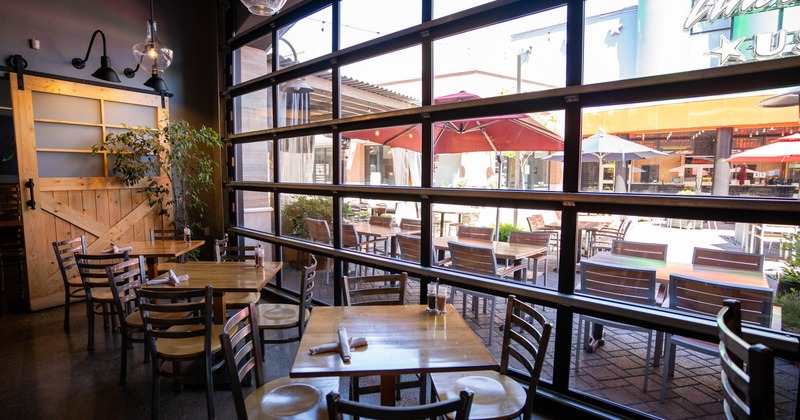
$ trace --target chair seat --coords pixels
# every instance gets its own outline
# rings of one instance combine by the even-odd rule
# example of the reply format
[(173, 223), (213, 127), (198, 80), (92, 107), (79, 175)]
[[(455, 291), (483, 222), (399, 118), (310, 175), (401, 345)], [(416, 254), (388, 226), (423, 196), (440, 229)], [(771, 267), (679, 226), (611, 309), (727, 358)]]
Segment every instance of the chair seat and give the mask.
[(81, 280), (80, 276), (76, 276), (67, 280), (69, 287), (78, 287), (82, 288), (83, 286), (82, 280)]
[(290, 418), (298, 420), (311, 419), (323, 419), (328, 418), (326, 396), (330, 391), (339, 392), (339, 377), (334, 377), (291, 379), (287, 376), (271, 381), (256, 389), (245, 398), (245, 405), (247, 413), (247, 418), (254, 419), (265, 418)]
[[(297, 324), (299, 319), (299, 305), (293, 304), (263, 303), (257, 306), (259, 328), (270, 329), (286, 328)], [(310, 310), (306, 308), (304, 311), (304, 320), (308, 320), (310, 316)]]
[[(126, 316), (125, 321), (127, 326), (133, 328), (142, 328), (144, 327), (140, 312), (138, 310)], [(190, 312), (157, 312), (157, 317), (162, 318), (172, 318), (177, 319), (184, 318), (190, 315)]]
[[(202, 356), (204, 349), (204, 337), (191, 337), (178, 339), (168, 338), (160, 338), (156, 339), (156, 347), (159, 355), (163, 357), (172, 358), (192, 358)], [(223, 325), (214, 324), (212, 327), (211, 351), (214, 352), (221, 350), (221, 344), (218, 338), (222, 331)], [(202, 329), (202, 325), (185, 325), (181, 326), (170, 327), (167, 331), (188, 331), (196, 329)]]
[(257, 303), (261, 297), (260, 293), (256, 292), (246, 293), (248, 292), (230, 292), (225, 294), (225, 305), (234, 305), (245, 306), (251, 303)]
[(114, 299), (110, 287), (92, 287), (91, 294), (92, 292), (92, 298), (95, 303), (112, 303)]
[(527, 396), (525, 388), (517, 381), (496, 371), (489, 371), (433, 373), (430, 376), (434, 387), (437, 393), (439, 401), (445, 401), (453, 398), (457, 398), (461, 390), (467, 388), (474, 392), (473, 403), (470, 412), (469, 419), (509, 419), (519, 416), (523, 411)]

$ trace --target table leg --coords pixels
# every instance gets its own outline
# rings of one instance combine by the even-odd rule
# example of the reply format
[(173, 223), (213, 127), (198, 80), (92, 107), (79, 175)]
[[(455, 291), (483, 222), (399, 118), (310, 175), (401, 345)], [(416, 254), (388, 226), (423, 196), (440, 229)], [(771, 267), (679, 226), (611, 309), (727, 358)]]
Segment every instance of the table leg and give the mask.
[(395, 406), (396, 404), (395, 396), (396, 392), (396, 375), (380, 375), (380, 404), (383, 406)]
[(214, 319), (214, 324), (225, 324), (226, 320), (226, 315), (225, 292), (221, 293), (213, 292), (213, 298), (212, 307)]
[(153, 279), (157, 277), (158, 277), (158, 258), (156, 258), (148, 257), (147, 259), (146, 257), (148, 279)]

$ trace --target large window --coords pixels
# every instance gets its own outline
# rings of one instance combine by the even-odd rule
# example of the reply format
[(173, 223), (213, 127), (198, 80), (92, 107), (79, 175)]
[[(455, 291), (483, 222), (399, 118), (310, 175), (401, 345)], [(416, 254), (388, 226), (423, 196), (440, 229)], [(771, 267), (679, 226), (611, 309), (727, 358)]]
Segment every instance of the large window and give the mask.
[[(299, 8), (249, 29), (229, 28), (233, 76), (225, 88), (227, 133), (236, 167), (230, 169), (232, 233), (273, 245), (285, 263), (283, 281), (272, 286), (296, 294), (298, 270), (312, 252), (320, 262), (320, 304), (340, 304), (338, 279), (345, 275), (407, 271), (411, 279), (407, 303), (421, 302), (420, 288), (434, 280), (454, 286), (454, 303), (494, 354), (499, 357), (505, 299), (511, 293), (541, 309), (557, 330), (542, 375), (545, 389), (624, 415), (696, 418), (722, 415), (718, 362), (711, 352), (685, 345), (684, 336), (713, 346), (716, 332), (710, 320), (718, 297), (750, 297), (758, 308), (744, 330), (776, 350), (777, 416), (792, 418), (797, 387), (796, 336), (781, 330), (785, 301), (777, 282), (792, 260), (786, 248), (798, 230), (800, 168), (797, 113), (796, 59), (792, 39), (800, 14), (794, 2), (760, 2), (745, 13), (706, 1), (598, 0), (551, 2), (410, 2), (397, 11), (397, 2), (341, 1)], [(682, 294), (699, 279), (705, 289), (693, 307)], [(246, 78), (245, 49), (266, 66)], [(269, 44), (255, 39), (278, 39), (278, 62)], [(336, 28), (341, 38), (326, 36)]]

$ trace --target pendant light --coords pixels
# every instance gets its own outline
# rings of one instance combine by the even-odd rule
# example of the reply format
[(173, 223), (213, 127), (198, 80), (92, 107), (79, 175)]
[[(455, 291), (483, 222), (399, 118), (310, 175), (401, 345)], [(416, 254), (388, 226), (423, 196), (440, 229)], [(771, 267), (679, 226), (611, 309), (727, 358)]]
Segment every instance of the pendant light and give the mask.
[(260, 16), (271, 16), (277, 14), (281, 8), (286, 4), (286, 0), (241, 0), (242, 2), (252, 14)]
[(153, 17), (153, 1), (150, 0), (150, 9), (151, 13), (150, 18), (147, 22), (147, 32), (145, 41), (137, 44), (132, 48), (137, 64), (135, 69), (126, 68), (124, 74), (129, 78), (133, 78), (140, 67), (148, 66), (151, 71), (151, 77), (143, 84), (162, 94), (168, 90), (167, 86), (161, 75), (167, 67), (171, 64), (173, 57), (173, 51), (167, 47), (158, 39), (156, 29), (156, 23)]

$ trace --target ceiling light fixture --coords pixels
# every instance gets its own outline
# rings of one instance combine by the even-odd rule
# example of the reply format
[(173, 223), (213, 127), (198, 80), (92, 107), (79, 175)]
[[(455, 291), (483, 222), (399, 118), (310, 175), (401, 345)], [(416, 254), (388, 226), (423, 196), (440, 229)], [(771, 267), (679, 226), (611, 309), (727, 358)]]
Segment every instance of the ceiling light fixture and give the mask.
[(106, 40), (104, 34), (101, 30), (96, 30), (92, 35), (86, 55), (84, 59), (77, 58), (73, 58), (71, 64), (78, 69), (83, 69), (90, 54), (96, 35), (99, 33), (102, 39), (103, 47), (103, 53), (101, 57), (101, 66), (92, 75), (93, 77), (110, 82), (120, 83), (120, 79), (114, 70), (110, 66), (110, 59), (107, 55), (106, 50)]
[(242, 3), (252, 14), (260, 16), (272, 16), (278, 13), (281, 8), (286, 4), (286, 0), (241, 0)]
[[(156, 23), (153, 17), (153, 1), (150, 1), (150, 18), (147, 22), (147, 32), (145, 42), (134, 45), (132, 49), (138, 66), (134, 69), (126, 68), (124, 72), (125, 76), (129, 78), (133, 78), (140, 67), (143, 67), (143, 63), (150, 65), (151, 71), (151, 77), (143, 84), (160, 93), (165, 93), (168, 89), (165, 81), (161, 78), (161, 74), (168, 68), (173, 59), (173, 50), (167, 47), (158, 39), (156, 29)], [(149, 60), (148, 64), (145, 60)]]

